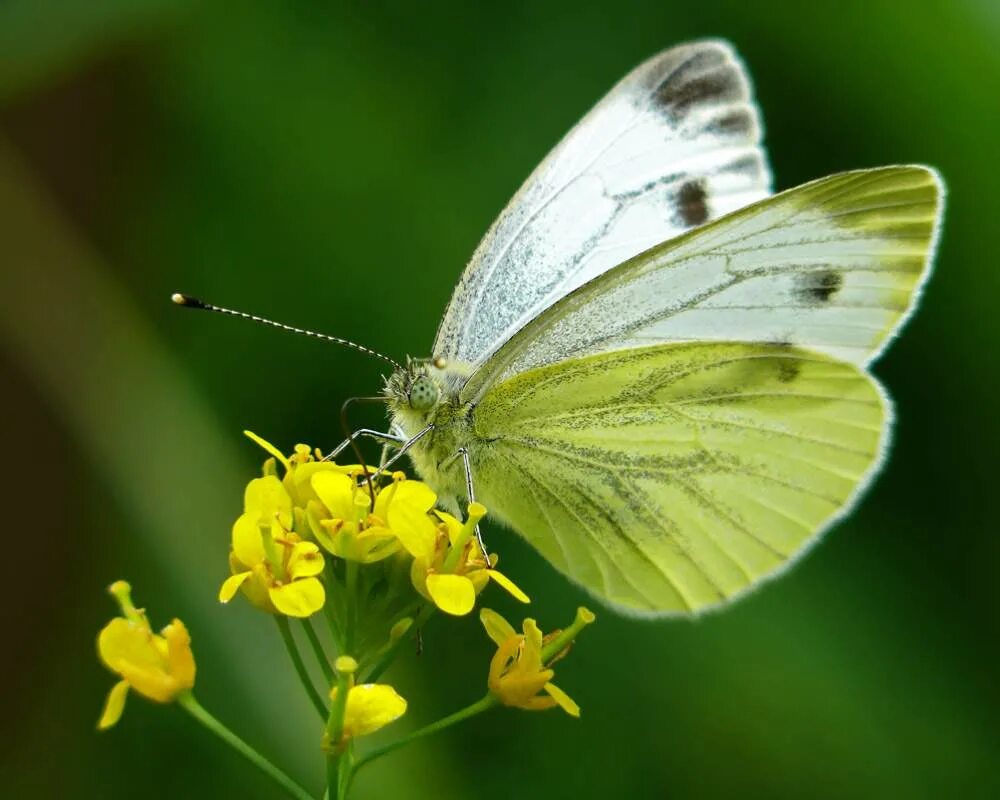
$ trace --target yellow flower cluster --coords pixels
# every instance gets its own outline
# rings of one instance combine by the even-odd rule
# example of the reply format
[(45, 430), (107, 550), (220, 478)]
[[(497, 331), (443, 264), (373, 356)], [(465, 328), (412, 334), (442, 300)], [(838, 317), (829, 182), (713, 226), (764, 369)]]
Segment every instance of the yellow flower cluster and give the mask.
[[(555, 662), (566, 655), (580, 631), (595, 618), (582, 607), (570, 627), (544, 634), (533, 619), (524, 619), (520, 633), (492, 609), (481, 608), (480, 619), (497, 648), (489, 664), (486, 694), (470, 705), (359, 757), (354, 739), (371, 734), (403, 716), (408, 703), (392, 686), (377, 682), (410, 637), (417, 635), (436, 609), (453, 616), (469, 615), (485, 587), (494, 582), (520, 602), (529, 603), (527, 595), (497, 569), (498, 558), (483, 551), (476, 529), (488, 510), (480, 503), (470, 502), (464, 521), (437, 508), (438, 496), (427, 485), (396, 472), (389, 475), (357, 465), (337, 465), (301, 444), (288, 456), (252, 433), (246, 434), (269, 453), (261, 475), (246, 485), (242, 512), (232, 526), (228, 576), (220, 586), (219, 601), (228, 602), (240, 592), (255, 606), (274, 616), (295, 671), (314, 709), (325, 723), (321, 747), (327, 761), (328, 796), (345, 797), (356, 770), (396, 748), (499, 705), (535, 710), (559, 707), (576, 718), (580, 707), (553, 682)], [(205, 710), (194, 697), (195, 663), (187, 628), (177, 619), (155, 634), (142, 610), (133, 605), (128, 584), (120, 580), (109, 588), (122, 610), (98, 635), (100, 660), (120, 679), (109, 692), (98, 726), (106, 730), (121, 718), (129, 690), (160, 703), (174, 702), (254, 764), (297, 800), (309, 800), (309, 793)], [(325, 684), (320, 689), (304, 660), (288, 617), (298, 618)], [(326, 637), (308, 617), (323, 609), (328, 628)]]
[[(240, 590), (257, 608), (292, 617), (307, 617), (324, 607), (326, 595), (321, 577), (325, 563), (323, 553), (366, 565), (406, 552), (412, 559), (410, 578), (417, 592), (447, 614), (460, 615), (471, 613), (478, 595), (492, 579), (522, 603), (530, 601), (523, 591), (495, 569), (497, 556), (487, 559), (473, 534), (486, 509), (479, 503), (470, 504), (466, 523), (434, 508), (438, 498), (427, 485), (396, 471), (387, 484), (360, 466), (342, 466), (323, 460), (304, 445), (298, 445), (290, 457), (250, 432), (246, 434), (273, 456), (265, 464), (265, 475), (250, 482), (245, 493), (243, 514), (233, 524), (230, 562), (231, 576), (221, 585), (219, 600), (228, 603)], [(281, 463), (285, 473), (279, 480), (275, 463)]]

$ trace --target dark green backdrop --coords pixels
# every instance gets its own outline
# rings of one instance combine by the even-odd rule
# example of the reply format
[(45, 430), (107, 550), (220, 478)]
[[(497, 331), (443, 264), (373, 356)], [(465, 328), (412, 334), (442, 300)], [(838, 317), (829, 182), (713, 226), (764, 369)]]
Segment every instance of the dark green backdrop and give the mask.
[[(394, 355), (425, 355), (454, 280), (489, 222), (552, 144), (627, 70), (660, 48), (706, 34), (732, 39), (754, 74), (778, 189), (847, 168), (916, 161), (938, 166), (951, 191), (941, 251), (922, 309), (876, 369), (896, 399), (898, 418), (892, 459), (863, 504), (790, 574), (727, 611), (692, 622), (641, 623), (603, 613), (560, 671), (560, 682), (584, 707), (579, 722), (557, 714), (497, 713), (390, 758), (358, 783), (357, 798), (996, 797), (998, 623), (996, 489), (998, 359), (997, 171), (1000, 8), (995, 2), (661, 2), (465, 4), (261, 2), (243, 4), (157, 0), (5, 0), (0, 7), (0, 405), (4, 458), (2, 793), (11, 797), (272, 797), (271, 787), (177, 712), (133, 699), (118, 729), (98, 737), (93, 726), (111, 677), (95, 662), (93, 637), (113, 609), (102, 589), (114, 578), (129, 577), (158, 624), (179, 613), (194, 632), (202, 700), (310, 786), (318, 785), (313, 724), (270, 624), (242, 603), (222, 610), (214, 600), (243, 486), (261, 456), (239, 433), (248, 426), (282, 445), (335, 442), (340, 401), (378, 387), (379, 365), (351, 352), (225, 320), (185, 314), (166, 302), (174, 289), (367, 342)], [(472, 619), (427, 631), (425, 655), (393, 673), (412, 706), (402, 731), (477, 697), (491, 649)], [(566, 621), (582, 596), (510, 535), (493, 531), (509, 571), (529, 590), (544, 624)]]

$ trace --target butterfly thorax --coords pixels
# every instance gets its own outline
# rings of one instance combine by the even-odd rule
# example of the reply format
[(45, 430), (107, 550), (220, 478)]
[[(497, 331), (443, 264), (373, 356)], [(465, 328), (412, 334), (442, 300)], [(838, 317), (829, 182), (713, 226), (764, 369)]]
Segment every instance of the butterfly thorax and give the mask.
[(391, 423), (409, 440), (433, 424), (433, 429), (416, 441), (408, 451), (418, 476), (437, 492), (442, 503), (453, 508), (465, 492), (464, 472), (459, 450), (469, 445), (471, 437), (471, 407), (461, 402), (459, 392), (464, 373), (458, 370), (439, 367), (426, 363), (411, 362), (399, 369), (386, 381), (385, 392)]

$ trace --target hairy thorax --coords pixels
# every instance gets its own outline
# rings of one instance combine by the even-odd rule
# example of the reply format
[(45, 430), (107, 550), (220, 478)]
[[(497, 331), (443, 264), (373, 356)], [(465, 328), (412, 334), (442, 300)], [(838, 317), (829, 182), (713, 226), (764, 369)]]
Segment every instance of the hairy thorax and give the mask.
[[(387, 383), (386, 392), (391, 421), (409, 441), (430, 425), (434, 427), (411, 446), (408, 452), (418, 476), (437, 493), (442, 504), (453, 509), (465, 501), (466, 489), (463, 463), (460, 453), (462, 447), (473, 449), (472, 406), (460, 402), (457, 375), (441, 369), (408, 366), (391, 377)], [(437, 391), (435, 400), (429, 408), (420, 408), (421, 404), (413, 391), (414, 382), (432, 380)]]

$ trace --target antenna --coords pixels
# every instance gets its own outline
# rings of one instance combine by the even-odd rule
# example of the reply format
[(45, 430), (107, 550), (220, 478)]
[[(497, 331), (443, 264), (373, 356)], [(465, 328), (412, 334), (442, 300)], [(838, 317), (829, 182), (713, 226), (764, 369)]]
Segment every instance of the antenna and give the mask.
[(172, 302), (178, 305), (192, 309), (203, 310), (233, 316), (294, 333), (312, 337), (318, 339), (336, 343), (375, 357), (387, 362), (397, 369), (402, 369), (401, 365), (393, 359), (374, 350), (346, 339), (291, 326), (275, 321), (247, 313), (211, 304), (189, 295), (175, 292), (171, 297)]

